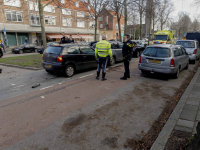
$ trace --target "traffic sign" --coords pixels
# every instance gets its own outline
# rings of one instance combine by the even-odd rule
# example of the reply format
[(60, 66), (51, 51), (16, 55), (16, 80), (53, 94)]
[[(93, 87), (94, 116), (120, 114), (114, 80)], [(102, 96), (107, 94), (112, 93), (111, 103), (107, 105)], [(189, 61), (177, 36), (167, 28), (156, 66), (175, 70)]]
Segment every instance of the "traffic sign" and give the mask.
[(4, 35), (6, 35), (6, 29), (5, 28), (3, 29)]

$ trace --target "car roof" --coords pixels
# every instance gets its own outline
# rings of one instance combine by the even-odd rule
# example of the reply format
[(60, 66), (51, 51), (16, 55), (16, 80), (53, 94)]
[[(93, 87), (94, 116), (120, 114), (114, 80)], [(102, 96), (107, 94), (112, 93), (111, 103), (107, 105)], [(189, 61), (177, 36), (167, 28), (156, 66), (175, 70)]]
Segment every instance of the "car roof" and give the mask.
[(183, 47), (181, 45), (169, 44), (154, 44), (147, 47), (157, 47), (168, 48), (181, 47), (179, 46)]
[(56, 45), (52, 45), (50, 46), (59, 47), (65, 47), (78, 46), (89, 46), (87, 44), (83, 44), (79, 43), (81, 44), (74, 43), (76, 44), (66, 43), (64, 44)]
[(176, 40), (179, 41), (196, 41), (197, 43), (197, 40)]

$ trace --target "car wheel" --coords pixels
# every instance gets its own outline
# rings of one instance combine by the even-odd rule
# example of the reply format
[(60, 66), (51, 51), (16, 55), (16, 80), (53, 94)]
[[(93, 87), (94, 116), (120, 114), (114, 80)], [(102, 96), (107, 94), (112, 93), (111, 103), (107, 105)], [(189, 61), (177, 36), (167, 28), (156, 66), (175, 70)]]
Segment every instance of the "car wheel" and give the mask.
[(113, 57), (112, 61), (110, 61), (109, 65), (111, 66), (115, 65), (116, 61), (115, 57)]
[(75, 67), (72, 65), (68, 65), (65, 67), (64, 74), (65, 72), (65, 76), (70, 77), (72, 77), (74, 75), (75, 71)]
[(19, 54), (23, 54), (23, 50), (21, 50), (20, 49)]
[(186, 69), (190, 68), (189, 67), (189, 60), (185, 68)]
[(143, 70), (141, 70), (142, 74), (146, 75), (148, 72)]
[(196, 63), (196, 60), (191, 60), (191, 63), (194, 64)]
[(53, 71), (47, 70), (46, 71), (46, 72), (51, 73), (53, 73)]
[(174, 75), (174, 77), (176, 80), (179, 76), (180, 72), (180, 68), (179, 67), (177, 71)]
[(136, 53), (136, 58), (139, 58), (140, 56), (140, 52), (138, 50)]

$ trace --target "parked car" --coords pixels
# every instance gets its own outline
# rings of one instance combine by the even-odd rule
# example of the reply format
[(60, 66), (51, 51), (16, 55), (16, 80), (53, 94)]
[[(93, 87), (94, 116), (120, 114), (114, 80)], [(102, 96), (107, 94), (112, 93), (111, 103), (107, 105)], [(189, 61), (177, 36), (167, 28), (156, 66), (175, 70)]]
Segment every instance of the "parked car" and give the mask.
[(19, 46), (12, 49), (12, 53), (17, 53), (21, 54), (27, 52), (36, 52), (36, 48), (37, 49), (35, 44), (23, 44)]
[(200, 53), (199, 42), (195, 40), (179, 40), (175, 43), (178, 45), (180, 45), (184, 47), (188, 53), (190, 53), (189, 57), (190, 59), (190, 63), (191, 61), (194, 65), (196, 61), (196, 60), (200, 58)]
[[(37, 47), (37, 52), (41, 54), (43, 54), (44, 50), (44, 47)], [(57, 42), (48, 42), (47, 44), (47, 48), (48, 47), (52, 45), (59, 45), (59, 43)]]
[(134, 45), (133, 50), (133, 57), (139, 58), (142, 53), (144, 49), (145, 48), (141, 46), (139, 41), (137, 40), (130, 40), (132, 41)]
[[(123, 59), (122, 51), (123, 43), (115, 41), (107, 41), (111, 43), (112, 55), (113, 53), (113, 58), (112, 62), (108, 61), (110, 63), (108, 64), (112, 66), (118, 61), (122, 61)], [(94, 49), (96, 48), (96, 43), (91, 47)]]
[(50, 46), (45, 50), (42, 56), (43, 60), (42, 61), (42, 65), (44, 69), (48, 72), (64, 72), (64, 74), (68, 77), (69, 77), (73, 76), (76, 71), (90, 68), (97, 67), (97, 63), (95, 57), (95, 51), (91, 47), (87, 45), (71, 44), (67, 44), (65, 45), (61, 45), (55, 46), (57, 45)]
[(87, 44), (92, 47), (95, 43), (100, 42), (98, 41), (92, 41)]
[(186, 52), (185, 48), (179, 45), (175, 45), (167, 44), (163, 45), (159, 44), (160, 45), (156, 45), (148, 46), (144, 51), (140, 57), (138, 66), (142, 73), (148, 73), (146, 72), (157, 73), (171, 74), (176, 78), (180, 77), (179, 76), (180, 71), (184, 69), (184, 68), (188, 69), (189, 61), (189, 53)]

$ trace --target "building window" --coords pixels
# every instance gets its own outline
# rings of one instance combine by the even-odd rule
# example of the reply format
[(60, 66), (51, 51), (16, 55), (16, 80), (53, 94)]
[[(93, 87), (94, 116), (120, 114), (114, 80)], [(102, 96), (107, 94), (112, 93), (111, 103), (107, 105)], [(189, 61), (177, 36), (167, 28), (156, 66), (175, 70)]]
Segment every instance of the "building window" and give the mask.
[(35, 3), (35, 11), (39, 11), (38, 3)]
[(66, 9), (62, 9), (62, 14), (67, 15), (71, 15), (71, 11)]
[(77, 17), (84, 17), (85, 15), (85, 13), (81, 12), (77, 12)]
[(62, 18), (63, 26), (66, 26), (71, 27), (72, 25), (72, 18)]
[(45, 16), (45, 25), (56, 25), (56, 21), (55, 17), (49, 16)]
[(44, 7), (44, 11), (48, 12), (55, 13), (55, 7), (50, 5), (48, 5)]
[(40, 19), (39, 15), (36, 15), (32, 14), (31, 13), (30, 18), (31, 25), (40, 26), (41, 24), (40, 23)]
[(17, 7), (21, 7), (21, 3), (20, 0), (4, 0), (4, 5), (7, 5)]
[(103, 17), (99, 17), (99, 21), (103, 21)]
[(79, 3), (78, 2), (74, 2), (74, 5), (77, 7), (79, 7)]
[(29, 2), (29, 8), (30, 10), (34, 10), (34, 3), (30, 1)]
[(124, 25), (121, 25), (121, 30), (124, 30)]
[(11, 11), (6, 11), (6, 20), (9, 21), (18, 22), (22, 22), (22, 13), (21, 12)]
[(118, 22), (116, 25), (116, 29), (118, 30)]
[(95, 28), (95, 21), (90, 21), (89, 25), (91, 29), (92, 28)]
[(100, 28), (102, 29), (103, 28), (103, 24), (100, 24)]
[(83, 20), (77, 20), (77, 27), (79, 27), (84, 28), (85, 26), (85, 21)]
[(106, 25), (108, 25), (108, 15), (106, 18)]
[(59, 0), (60, 3), (65, 4), (65, 0)]

